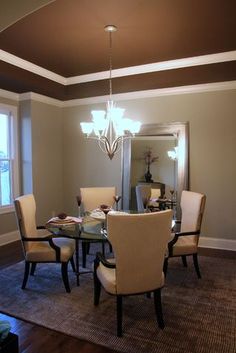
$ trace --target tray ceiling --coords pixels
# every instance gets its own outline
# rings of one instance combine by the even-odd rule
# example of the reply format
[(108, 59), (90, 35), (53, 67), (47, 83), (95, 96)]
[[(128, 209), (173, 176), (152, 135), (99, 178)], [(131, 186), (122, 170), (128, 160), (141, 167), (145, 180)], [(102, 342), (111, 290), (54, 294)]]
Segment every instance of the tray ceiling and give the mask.
[[(68, 78), (89, 74), (95, 74), (108, 70), (108, 36), (103, 27), (108, 24), (115, 24), (119, 29), (113, 36), (113, 69), (118, 69), (161, 62), (165, 61), (236, 51), (236, 29), (235, 22), (236, 2), (232, 0), (225, 1), (213, 0), (93, 0), (58, 0), (56, 1), (35, 1), (35, 11), (26, 4), (25, 12), (19, 11), (17, 22), (17, 7), (14, 13), (15, 17), (7, 19), (6, 2), (4, 1), (5, 19), (3, 28), (0, 34), (0, 88), (20, 93), (31, 91), (47, 95), (64, 100), (108, 94), (108, 84), (106, 79), (97, 80), (96, 75), (92, 76), (87, 82), (81, 83), (78, 77), (74, 84), (64, 84)], [(114, 78), (114, 93), (128, 92), (146, 89), (180, 86), (194, 84), (236, 80), (236, 52), (229, 61), (207, 63), (196, 66), (184, 67), (138, 74)], [(43, 75), (43, 69), (51, 72), (54, 76)], [(9, 1), (9, 6), (13, 6), (16, 1)], [(22, 59), (26, 61), (27, 66), (21, 65)], [(55, 74), (59, 75), (60, 81), (54, 79)], [(32, 64), (36, 65), (35, 70), (31, 70)]]

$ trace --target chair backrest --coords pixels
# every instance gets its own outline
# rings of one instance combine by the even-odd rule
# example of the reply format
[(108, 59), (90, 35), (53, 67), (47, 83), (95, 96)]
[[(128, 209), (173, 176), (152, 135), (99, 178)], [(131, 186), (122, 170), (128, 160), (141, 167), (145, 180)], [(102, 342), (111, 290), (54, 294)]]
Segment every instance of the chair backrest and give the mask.
[(116, 264), (116, 274), (117, 294), (128, 294), (141, 293), (156, 289), (161, 286), (162, 280), (163, 265), (165, 253), (167, 247), (167, 243), (170, 239), (171, 233), (172, 210), (165, 210), (167, 211), (139, 214), (115, 215), (108, 214), (108, 238), (113, 248)]
[[(201, 230), (201, 226), (205, 205), (206, 200), (206, 196), (204, 194), (183, 190), (181, 196), (181, 203), (180, 201), (182, 214), (181, 221), (181, 232), (196, 231)], [(196, 236), (197, 240), (200, 236)]]
[(144, 204), (145, 200), (149, 200), (151, 196), (151, 189), (150, 185), (137, 185), (135, 189), (136, 191), (136, 192), (137, 210), (140, 212), (144, 212)]
[[(30, 194), (26, 195), (24, 195), (19, 197), (14, 200), (15, 211), (19, 230), (21, 235), (21, 237), (32, 237), (37, 236), (36, 220), (36, 205), (34, 195)], [(29, 246), (27, 242), (23, 243), (25, 251), (29, 249)]]
[(114, 187), (98, 187), (80, 188), (80, 192), (84, 211), (88, 211), (90, 212), (97, 208), (102, 204), (105, 204), (111, 207), (113, 206), (114, 202), (114, 197), (116, 194), (116, 187), (112, 186)]
[(150, 195), (151, 199), (156, 199), (161, 197), (161, 189), (159, 188), (151, 188), (151, 197)]

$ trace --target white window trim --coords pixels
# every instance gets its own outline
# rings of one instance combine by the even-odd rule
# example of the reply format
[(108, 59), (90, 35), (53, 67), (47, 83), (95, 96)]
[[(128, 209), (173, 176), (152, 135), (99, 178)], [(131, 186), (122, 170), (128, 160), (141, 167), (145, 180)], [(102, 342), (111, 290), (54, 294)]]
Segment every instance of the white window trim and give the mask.
[[(10, 140), (11, 146), (10, 145), (11, 153), (11, 158), (13, 155), (12, 172), (13, 179), (12, 182), (12, 193), (13, 199), (19, 196), (19, 161), (19, 149), (18, 126), (18, 120), (17, 107), (10, 105), (0, 103), (0, 113), (8, 115), (10, 115), (11, 119), (10, 118), (11, 127), (10, 125), (11, 142)], [(0, 206), (0, 214), (2, 214), (14, 212), (14, 205), (12, 204), (13, 205), (4, 206)]]

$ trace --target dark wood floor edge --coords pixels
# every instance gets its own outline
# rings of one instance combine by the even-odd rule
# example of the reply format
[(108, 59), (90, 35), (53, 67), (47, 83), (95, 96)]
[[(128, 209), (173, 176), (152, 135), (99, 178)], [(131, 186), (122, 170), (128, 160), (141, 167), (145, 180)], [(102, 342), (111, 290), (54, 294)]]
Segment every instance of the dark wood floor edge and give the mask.
[[(44, 328), (57, 333), (62, 334), (65, 336), (75, 338), (73, 339), (77, 339), (86, 343), (91, 343), (96, 346), (103, 348), (110, 348), (102, 345), (92, 341), (93, 340), (89, 341), (83, 338), (77, 337), (59, 330), (56, 330), (52, 328), (38, 323), (33, 321), (24, 319), (17, 315), (13, 315), (13, 314), (1, 309), (0, 312), (0, 314), (6, 315), (14, 318), (21, 321)], [(123, 352), (112, 349), (112, 350), (117, 353), (121, 353)]]

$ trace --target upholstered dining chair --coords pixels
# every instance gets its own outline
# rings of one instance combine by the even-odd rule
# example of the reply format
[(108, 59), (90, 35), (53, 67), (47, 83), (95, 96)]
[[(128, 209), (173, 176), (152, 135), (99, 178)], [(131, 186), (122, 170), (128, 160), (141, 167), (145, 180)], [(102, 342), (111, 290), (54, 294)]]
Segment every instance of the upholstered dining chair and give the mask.
[(80, 188), (80, 192), (82, 203), (83, 208), (86, 213), (86, 211), (90, 212), (97, 208), (102, 204), (105, 204), (111, 207), (112, 207), (115, 201), (114, 202), (114, 197), (116, 194), (116, 187), (112, 186), (113, 187), (92, 187)]
[(144, 185), (140, 184), (142, 185), (137, 185), (135, 189), (136, 193), (137, 208), (138, 212), (139, 212), (143, 213), (145, 210), (145, 205), (150, 206), (148, 207), (153, 207), (154, 209), (158, 209), (159, 205), (159, 203), (151, 200), (152, 198), (156, 198), (160, 197), (161, 194), (160, 189), (155, 189), (150, 187), (152, 186), (148, 185)]
[(116, 296), (117, 308), (117, 336), (122, 336), (122, 301), (124, 296), (135, 294), (149, 293), (154, 292), (154, 303), (158, 324), (161, 329), (165, 327), (162, 313), (161, 296), (161, 290), (164, 285), (164, 281), (163, 266), (167, 243), (171, 235), (172, 210), (165, 211), (139, 214), (113, 215), (108, 214), (108, 238), (112, 245), (115, 254), (115, 258), (111, 260), (107, 260), (101, 253), (97, 253), (94, 265), (94, 303), (97, 307), (99, 303), (101, 284), (109, 294)]
[(73, 256), (75, 248), (75, 243), (73, 239), (61, 238), (53, 238), (52, 234), (46, 230), (44, 226), (36, 227), (36, 202), (33, 194), (29, 194), (18, 197), (14, 201), (15, 211), (19, 230), (20, 232), (23, 249), (25, 260), (25, 271), (22, 285), (22, 289), (25, 289), (29, 274), (34, 275), (35, 270), (37, 263), (61, 263), (61, 269), (62, 277), (66, 292), (70, 293), (70, 288), (67, 271), (68, 269), (68, 263), (70, 260), (73, 269), (75, 272), (75, 267), (73, 259)]
[[(98, 208), (99, 208), (99, 206), (103, 204), (112, 207), (114, 203), (115, 202), (114, 197), (116, 194), (116, 189), (115, 185), (110, 187), (92, 187), (80, 188), (80, 193), (83, 211), (86, 212), (90, 212)], [(86, 267), (86, 255), (89, 251), (89, 249), (91, 241), (89, 243), (85, 243), (85, 242), (82, 243), (83, 255), (83, 267)], [(104, 251), (104, 243), (102, 243), (103, 249), (103, 253)]]
[(168, 262), (168, 258), (180, 256), (182, 257), (183, 266), (187, 267), (187, 256), (193, 256), (193, 261), (194, 265), (198, 278), (201, 278), (201, 275), (198, 262), (198, 245), (201, 229), (202, 220), (205, 207), (206, 197), (205, 195), (200, 193), (189, 191), (184, 190), (181, 195), (181, 199), (180, 203), (182, 216), (181, 217), (181, 221), (176, 221), (177, 225), (180, 224), (180, 230), (172, 234), (172, 239), (168, 245), (169, 255), (166, 259), (165, 266), (165, 272), (167, 272)]

